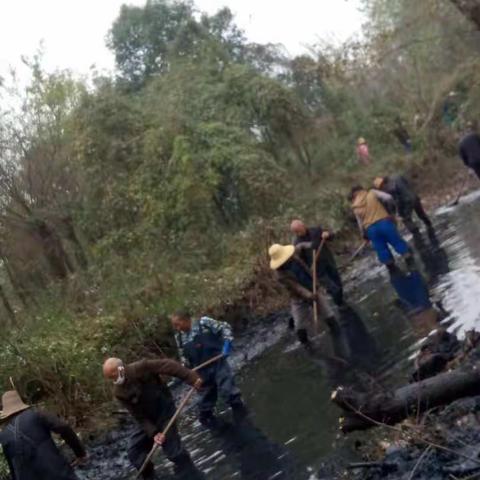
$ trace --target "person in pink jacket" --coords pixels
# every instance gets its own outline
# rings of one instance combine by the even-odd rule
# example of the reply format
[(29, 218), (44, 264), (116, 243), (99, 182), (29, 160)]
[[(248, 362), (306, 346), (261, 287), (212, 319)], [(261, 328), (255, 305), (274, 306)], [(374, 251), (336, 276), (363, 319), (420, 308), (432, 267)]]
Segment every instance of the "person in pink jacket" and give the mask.
[(368, 145), (366, 141), (363, 137), (360, 137), (357, 142), (356, 153), (357, 153), (357, 157), (360, 163), (365, 166), (370, 165), (371, 161), (370, 158)]

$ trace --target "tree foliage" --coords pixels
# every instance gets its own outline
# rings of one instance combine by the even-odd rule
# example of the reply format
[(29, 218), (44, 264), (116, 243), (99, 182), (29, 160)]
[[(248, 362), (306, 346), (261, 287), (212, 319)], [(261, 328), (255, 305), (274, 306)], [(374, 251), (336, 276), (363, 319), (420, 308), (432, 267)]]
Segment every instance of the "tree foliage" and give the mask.
[[(480, 111), (480, 78), (478, 74), (478, 32), (471, 20), (475, 3), (449, 0), (362, 0), (367, 17), (363, 37), (338, 46), (319, 41), (306, 54), (291, 58), (280, 45), (249, 44), (226, 7), (213, 15), (201, 14), (190, 1), (148, 0), (144, 7), (123, 6), (107, 37), (118, 67), (115, 76), (96, 76), (87, 82), (62, 71), (45, 72), (38, 57), (31, 62), (32, 82), (25, 90), (7, 79), (1, 84), (2, 103), (0, 119), (0, 302), (4, 328), (0, 361), (32, 398), (54, 396), (66, 414), (104, 398), (105, 392), (96, 386), (99, 362), (105, 353), (131, 356), (172, 351), (166, 314), (185, 305), (201, 312), (244, 299), (246, 287), (263, 267), (266, 243), (274, 232), (281, 237), (291, 216), (304, 215), (340, 230), (346, 223), (344, 192), (353, 180), (369, 182), (374, 174), (422, 166), (451, 152), (458, 129)], [(367, 137), (375, 161), (372, 169), (362, 169), (354, 156), (356, 137)], [(399, 124), (411, 135), (416, 153), (407, 158), (395, 134)], [(453, 123), (446, 125), (444, 116), (449, 107), (455, 111)]]

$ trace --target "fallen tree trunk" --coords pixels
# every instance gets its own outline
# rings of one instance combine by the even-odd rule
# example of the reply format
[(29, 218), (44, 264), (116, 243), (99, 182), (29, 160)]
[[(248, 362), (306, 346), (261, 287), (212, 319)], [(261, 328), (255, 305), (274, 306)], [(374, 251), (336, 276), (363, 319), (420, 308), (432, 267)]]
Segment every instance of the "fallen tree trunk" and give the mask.
[(343, 387), (339, 387), (332, 393), (331, 400), (346, 412), (340, 420), (340, 428), (344, 433), (371, 428), (377, 424), (376, 422), (392, 425), (401, 421), (411, 415), (420, 414), (434, 407), (446, 405), (460, 398), (471, 396), (480, 395), (480, 370), (475, 367), (469, 367), (447, 372), (428, 379), (401, 387), (391, 392), (377, 394), (359, 393)]

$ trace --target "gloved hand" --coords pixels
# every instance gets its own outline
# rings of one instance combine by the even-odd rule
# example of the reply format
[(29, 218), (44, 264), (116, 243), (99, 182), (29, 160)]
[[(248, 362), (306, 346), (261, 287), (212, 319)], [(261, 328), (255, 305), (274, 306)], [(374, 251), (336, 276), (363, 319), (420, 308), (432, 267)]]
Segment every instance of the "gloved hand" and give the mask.
[(222, 354), (226, 357), (228, 357), (230, 354), (232, 350), (232, 342), (229, 340), (225, 340), (223, 345)]

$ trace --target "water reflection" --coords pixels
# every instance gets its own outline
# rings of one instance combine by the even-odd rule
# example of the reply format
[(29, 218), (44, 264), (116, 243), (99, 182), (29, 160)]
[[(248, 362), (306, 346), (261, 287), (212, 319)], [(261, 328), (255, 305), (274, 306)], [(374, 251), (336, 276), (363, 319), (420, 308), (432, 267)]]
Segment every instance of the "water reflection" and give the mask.
[(226, 422), (214, 435), (221, 441), (220, 447), (225, 455), (236, 465), (235, 469), (242, 480), (253, 480), (290, 479), (294, 477), (299, 479), (304, 478), (301, 473), (301, 469), (296, 465), (294, 460), (286, 448), (272, 442), (259, 428), (255, 426), (251, 419), (246, 419), (236, 424)]

